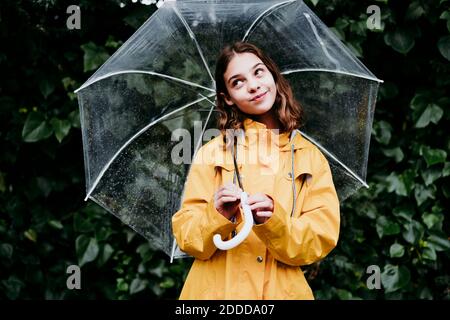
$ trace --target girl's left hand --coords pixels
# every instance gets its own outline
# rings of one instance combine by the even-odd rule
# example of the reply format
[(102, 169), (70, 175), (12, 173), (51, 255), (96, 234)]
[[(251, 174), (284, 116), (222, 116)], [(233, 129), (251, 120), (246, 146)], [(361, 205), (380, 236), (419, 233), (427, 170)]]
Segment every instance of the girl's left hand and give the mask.
[(249, 196), (247, 202), (252, 212), (254, 220), (258, 224), (264, 223), (272, 216), (273, 212), (274, 206), (272, 198), (263, 193), (256, 193)]

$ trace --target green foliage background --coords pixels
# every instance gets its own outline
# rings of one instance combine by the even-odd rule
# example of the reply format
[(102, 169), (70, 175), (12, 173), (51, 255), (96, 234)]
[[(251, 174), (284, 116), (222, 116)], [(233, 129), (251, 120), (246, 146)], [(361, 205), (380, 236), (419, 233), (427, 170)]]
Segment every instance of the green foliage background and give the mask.
[[(46, 0), (22, 1), (3, 0), (0, 12), (2, 48), (0, 52), (1, 77), (0, 118), (0, 299), (177, 299), (192, 259), (182, 259), (171, 264), (163, 253), (155, 251), (147, 241), (95, 204), (83, 201), (85, 189), (82, 149), (77, 100), (74, 92), (157, 8), (130, 1), (109, 0), (77, 2), (81, 9), (81, 30), (66, 29), (67, 8), (73, 1)], [(367, 180), (371, 188), (361, 191), (342, 205), (342, 224), (340, 241), (337, 248), (324, 260), (307, 268), (308, 279), (318, 299), (450, 299), (449, 233), (450, 163), (448, 159), (450, 140), (447, 129), (450, 124), (450, 0), (379, 1), (312, 0), (306, 2), (384, 83), (380, 89), (372, 136)], [(73, 264), (81, 265), (82, 290), (68, 290), (66, 268)], [(366, 25), (368, 7), (375, 4), (381, 8), (381, 30), (369, 30)], [(372, 265), (379, 266), (381, 273), (382, 290), (369, 290), (366, 283), (370, 275), (366, 269)]]

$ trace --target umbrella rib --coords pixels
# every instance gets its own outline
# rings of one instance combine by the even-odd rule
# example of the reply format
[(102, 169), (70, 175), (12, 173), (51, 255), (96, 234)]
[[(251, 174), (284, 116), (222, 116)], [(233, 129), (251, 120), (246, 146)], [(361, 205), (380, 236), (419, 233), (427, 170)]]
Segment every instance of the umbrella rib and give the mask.
[(159, 77), (166, 78), (191, 86), (200, 88), (211, 92), (215, 92), (215, 89), (214, 89), (200, 85), (196, 83), (185, 80), (175, 77), (164, 74), (151, 71), (139, 70), (135, 70), (131, 69), (129, 70), (125, 70), (113, 72), (108, 73), (98, 78), (94, 81), (90, 83), (85, 84), (76, 90), (75, 89), (74, 93), (77, 93), (81, 90), (91, 85), (92, 84), (105, 79), (116, 75), (125, 74), (131, 74), (135, 73), (140, 74), (147, 74), (154, 75)]
[(309, 24), (317, 41), (318, 41), (324, 53), (333, 64), (335, 65), (336, 69), (340, 69), (340, 64), (335, 58), (331, 56), (327, 49), (325, 44), (322, 39), (319, 35), (316, 27), (312, 21), (310, 14), (306, 13), (304, 13), (302, 14), (306, 17)]
[(253, 22), (246, 32), (243, 38), (242, 37), (242, 41), (246, 41), (246, 39), (249, 35), (254, 26), (274, 11), (284, 6), (293, 2), (296, 2), (296, 0), (289, 0), (291, 1), (287, 1), (273, 5), (261, 13)]
[(175, 13), (182, 23), (187, 31), (189, 35), (194, 42), (197, 49), (205, 67), (212, 81), (212, 83), (215, 83), (214, 77), (213, 77), (205, 59), (205, 58), (196, 38), (195, 35), (190, 27), (184, 18), (174, 5), (173, 7), (172, 7)]
[(134, 135), (126, 142), (125, 142), (108, 162), (102, 169), (96, 179), (93, 185), (87, 194), (84, 200), (86, 201), (90, 196), (93, 191), (106, 171), (121, 152), (125, 148), (133, 141), (143, 133), (149, 128), (155, 124), (168, 117), (188, 107), (201, 101), (205, 100), (205, 96), (189, 103), (153, 121), (147, 125)]
[(311, 137), (303, 132), (302, 130), (297, 129), (301, 134), (303, 136), (309, 140), (313, 143), (323, 152), (329, 157), (331, 158), (344, 168), (346, 170), (350, 173), (350, 175), (360, 182), (364, 187), (369, 188), (368, 184), (361, 178), (352, 170), (327, 150), (321, 144)]
[(368, 76), (358, 74), (344, 71), (334, 70), (325, 69), (319, 68), (307, 68), (303, 69), (296, 69), (283, 71), (280, 73), (284, 75), (297, 72), (307, 72), (316, 71), (334, 73), (347, 75), (366, 79), (375, 81), (381, 83), (385, 82), (384, 81), (377, 78), (375, 78)]

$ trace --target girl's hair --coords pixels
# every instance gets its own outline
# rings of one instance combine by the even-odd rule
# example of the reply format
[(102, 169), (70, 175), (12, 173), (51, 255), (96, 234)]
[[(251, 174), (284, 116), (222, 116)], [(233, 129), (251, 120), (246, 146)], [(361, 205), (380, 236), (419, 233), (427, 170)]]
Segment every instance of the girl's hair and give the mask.
[(303, 123), (304, 118), (303, 109), (300, 104), (294, 97), (291, 87), (289, 83), (280, 72), (275, 62), (260, 49), (251, 43), (238, 41), (231, 45), (225, 46), (220, 53), (217, 61), (215, 73), (216, 89), (216, 103), (219, 113), (217, 121), (217, 126), (228, 143), (227, 148), (233, 139), (227, 135), (226, 129), (244, 129), (243, 122), (247, 115), (240, 111), (236, 105), (228, 106), (220, 93), (229, 96), (224, 79), (224, 74), (232, 58), (239, 53), (252, 53), (261, 59), (273, 76), (276, 85), (277, 93), (273, 108), (275, 108), (274, 113), (280, 122), (282, 127), (280, 129), (281, 132), (286, 132), (290, 135), (292, 131), (300, 127)]

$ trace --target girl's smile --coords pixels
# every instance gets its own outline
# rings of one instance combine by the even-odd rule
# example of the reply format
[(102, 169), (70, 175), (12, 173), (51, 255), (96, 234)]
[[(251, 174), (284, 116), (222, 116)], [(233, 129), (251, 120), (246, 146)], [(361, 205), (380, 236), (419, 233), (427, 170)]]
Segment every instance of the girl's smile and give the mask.
[(252, 99), (250, 100), (253, 101), (259, 101), (263, 100), (267, 92), (267, 91), (263, 93), (259, 95), (258, 95)]

